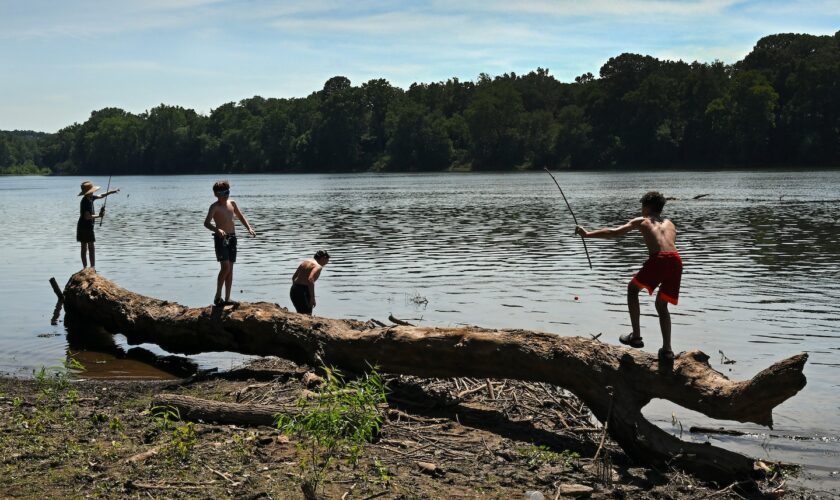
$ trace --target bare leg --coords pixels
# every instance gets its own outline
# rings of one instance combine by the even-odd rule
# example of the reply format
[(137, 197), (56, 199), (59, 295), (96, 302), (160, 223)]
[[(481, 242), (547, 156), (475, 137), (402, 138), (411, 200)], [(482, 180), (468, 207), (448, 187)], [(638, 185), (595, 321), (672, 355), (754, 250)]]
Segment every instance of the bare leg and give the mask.
[(83, 264), (83, 268), (87, 268), (87, 243), (85, 242), (81, 242), (81, 259)]
[(220, 261), (220, 270), (217, 279), (217, 287), (215, 297), (215, 299), (220, 300), (221, 298), (222, 287), (225, 282), (230, 271), (230, 261)]
[(90, 242), (89, 241), (88, 246), (90, 261), (90, 266), (91, 268), (95, 268), (95, 247), (94, 242)]
[(655, 304), (656, 309), (659, 316), (659, 320), (663, 339), (663, 350), (668, 351), (672, 351), (671, 342), (671, 323), (670, 314), (668, 308), (668, 302), (657, 297)]
[(231, 293), (233, 274), (233, 268), (234, 264), (229, 262), (229, 270), (227, 276), (225, 280), (225, 301), (229, 303)]
[(632, 282), (628, 284), (627, 295), (627, 300), (632, 329), (632, 336), (636, 338), (640, 337), (640, 317), (639, 294), (639, 288)]

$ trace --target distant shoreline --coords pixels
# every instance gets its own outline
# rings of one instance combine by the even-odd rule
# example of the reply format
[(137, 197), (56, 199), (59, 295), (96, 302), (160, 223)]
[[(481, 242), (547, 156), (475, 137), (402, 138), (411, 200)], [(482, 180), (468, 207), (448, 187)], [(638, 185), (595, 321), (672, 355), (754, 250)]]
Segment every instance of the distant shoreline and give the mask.
[[(778, 172), (782, 171), (801, 172), (840, 171), (840, 166), (827, 165), (817, 166), (777, 165), (709, 165), (707, 166), (671, 166), (667, 167), (647, 166), (619, 166), (613, 167), (579, 168), (566, 167), (553, 169), (549, 168), (552, 172), (597, 173), (669, 172), (739, 172), (767, 171)], [(113, 176), (136, 176), (153, 177), (194, 176), (277, 175), (372, 174), (480, 174), (485, 173), (500, 174), (543, 173), (543, 169), (458, 169), (436, 170), (391, 170), (383, 171), (374, 169), (351, 171), (329, 170), (318, 170), (271, 172), (221, 172), (215, 171), (184, 173), (120, 173)], [(106, 173), (41, 173), (0, 173), (0, 177), (90, 177), (110, 175)]]

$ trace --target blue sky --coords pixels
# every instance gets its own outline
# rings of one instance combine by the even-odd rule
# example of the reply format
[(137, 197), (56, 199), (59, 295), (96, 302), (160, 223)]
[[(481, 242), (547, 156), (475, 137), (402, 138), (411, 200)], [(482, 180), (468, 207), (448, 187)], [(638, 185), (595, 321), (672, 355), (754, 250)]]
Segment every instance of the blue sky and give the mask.
[(350, 2), (322, 0), (256, 1), (192, 0), (0, 0), (0, 129), (32, 129), (50, 132), (87, 118), (92, 110), (112, 105), (138, 113), (162, 103), (185, 106), (206, 113), (224, 103), (256, 95), (267, 97), (298, 97), (319, 89), (330, 76), (346, 75), (355, 85), (380, 76), (403, 88), (414, 82), (440, 81), (452, 77), (473, 81), (479, 73), (525, 72), (544, 66), (564, 82), (588, 71), (595, 73), (608, 58), (626, 51), (673, 59), (733, 62), (742, 58), (763, 35), (785, 32), (831, 34), (840, 29), (840, 0), (764, 1), (705, 0), (548, 1), (450, 0), (402, 1), (357, 0)]

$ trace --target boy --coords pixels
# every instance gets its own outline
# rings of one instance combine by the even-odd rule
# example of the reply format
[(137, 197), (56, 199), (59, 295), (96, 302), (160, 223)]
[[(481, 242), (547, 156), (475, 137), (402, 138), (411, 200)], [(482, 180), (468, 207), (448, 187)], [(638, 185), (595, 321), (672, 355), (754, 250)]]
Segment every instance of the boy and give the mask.
[(292, 278), (293, 283), (290, 292), (290, 297), (298, 313), (311, 315), (312, 311), (316, 304), (314, 283), (319, 277), (322, 269), (329, 261), (330, 257), (327, 251), (323, 250), (317, 251), (312, 259), (306, 259), (300, 263)]
[(101, 188), (98, 186), (94, 186), (91, 181), (86, 181), (81, 184), (81, 190), (78, 196), (83, 196), (80, 202), (80, 215), (77, 225), (77, 241), (81, 243), (81, 260), (85, 269), (88, 265), (88, 252), (90, 259), (90, 268), (95, 269), (95, 248), (94, 219), (103, 219), (105, 211), (104, 207), (100, 208), (99, 215), (96, 214), (93, 204), (94, 200), (106, 198), (108, 196), (119, 192), (119, 189), (112, 190), (100, 195), (92, 194)]
[(605, 228), (590, 232), (577, 225), (575, 232), (583, 237), (594, 238), (612, 238), (621, 236), (634, 229), (640, 229), (649, 252), (649, 258), (628, 285), (627, 299), (632, 328), (631, 333), (620, 336), (620, 342), (639, 349), (644, 346), (640, 331), (639, 319), (640, 313), (638, 294), (640, 289), (646, 288), (652, 296), (654, 288), (659, 287), (659, 292), (656, 299), (655, 305), (659, 318), (663, 341), (663, 346), (659, 351), (659, 359), (666, 361), (673, 360), (674, 356), (671, 345), (671, 324), (668, 303), (677, 305), (682, 271), (682, 261), (675, 245), (676, 235), (675, 225), (669, 220), (662, 218), (661, 213), (667, 200), (660, 192), (650, 191), (641, 198), (642, 215), (617, 228)]
[[(210, 207), (203, 225), (213, 232), (216, 257), (220, 264), (220, 271), (217, 278), (217, 288), (213, 303), (215, 306), (234, 305), (239, 303), (230, 300), (233, 275), (233, 266), (236, 261), (237, 247), (237, 241), (235, 231), (234, 217), (238, 218), (253, 238), (257, 235), (233, 199), (229, 199), (230, 189), (230, 184), (226, 181), (216, 181), (213, 187), (213, 191), (217, 199)], [(225, 287), (225, 298), (222, 302), (221, 295), (223, 283)]]

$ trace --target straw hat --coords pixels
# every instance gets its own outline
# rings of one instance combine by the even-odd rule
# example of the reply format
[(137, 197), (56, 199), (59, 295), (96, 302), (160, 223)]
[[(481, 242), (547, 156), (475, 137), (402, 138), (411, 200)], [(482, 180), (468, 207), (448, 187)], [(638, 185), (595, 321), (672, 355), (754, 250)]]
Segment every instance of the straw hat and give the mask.
[(86, 181), (81, 184), (81, 192), (77, 196), (83, 196), (94, 192), (100, 189), (100, 186), (94, 186), (90, 181)]

